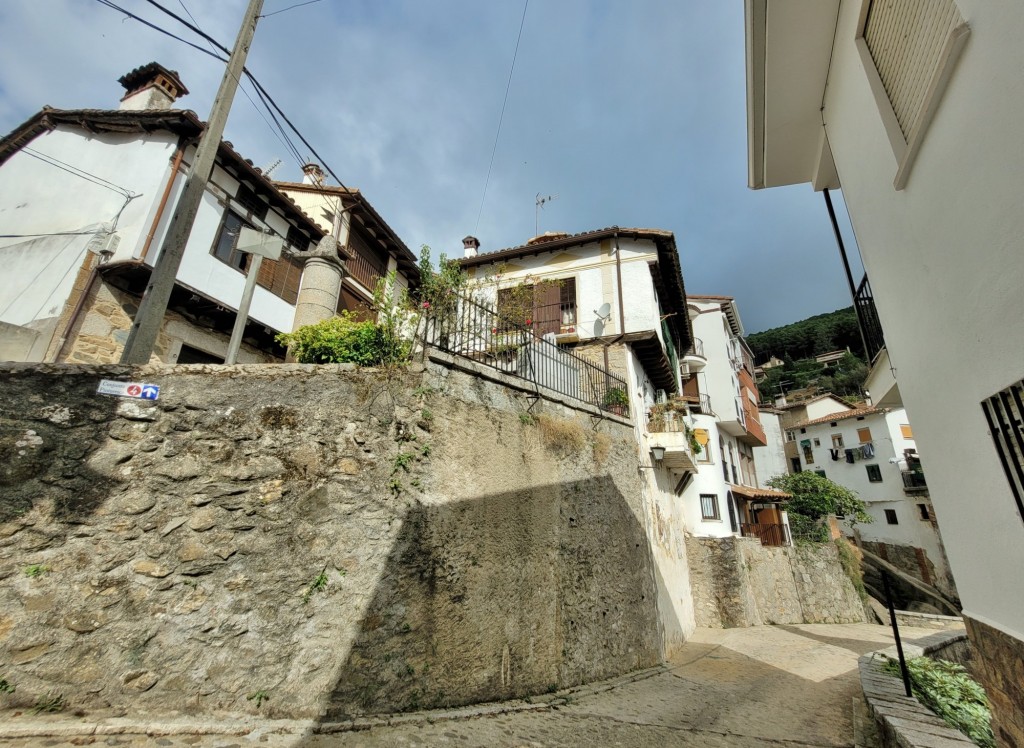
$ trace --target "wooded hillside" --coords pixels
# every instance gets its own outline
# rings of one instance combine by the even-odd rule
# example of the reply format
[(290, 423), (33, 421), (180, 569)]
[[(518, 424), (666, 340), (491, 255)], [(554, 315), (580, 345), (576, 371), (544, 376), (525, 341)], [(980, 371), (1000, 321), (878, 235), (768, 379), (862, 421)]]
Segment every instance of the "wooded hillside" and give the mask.
[(796, 322), (749, 335), (747, 339), (758, 365), (767, 361), (771, 356), (796, 361), (829, 352), (849, 348), (852, 353), (863, 360), (864, 354), (855, 311), (852, 306), (827, 313), (818, 315)]

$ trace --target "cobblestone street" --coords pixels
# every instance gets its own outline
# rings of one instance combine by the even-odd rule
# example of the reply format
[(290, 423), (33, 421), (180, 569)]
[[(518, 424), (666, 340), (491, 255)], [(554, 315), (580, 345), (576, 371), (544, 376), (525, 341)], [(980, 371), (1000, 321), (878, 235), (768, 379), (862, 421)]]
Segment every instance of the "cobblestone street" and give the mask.
[[(677, 660), (666, 667), (556, 695), (534, 704), (517, 702), (362, 722), (331, 734), (312, 734), (330, 726), (295, 722), (214, 723), (209, 720), (168, 719), (150, 723), (109, 720), (93, 722), (55, 717), (47, 721), (26, 715), (8, 717), (0, 728), (4, 746), (122, 745), (194, 746), (201, 748), (268, 746), (275, 748), (320, 748), (414, 746), (636, 746), (853, 746), (852, 701), (859, 693), (856, 665), (858, 655), (890, 645), (892, 632), (885, 627), (860, 624), (774, 626), (721, 630), (698, 630)], [(910, 642), (935, 632), (908, 628), (903, 635)]]

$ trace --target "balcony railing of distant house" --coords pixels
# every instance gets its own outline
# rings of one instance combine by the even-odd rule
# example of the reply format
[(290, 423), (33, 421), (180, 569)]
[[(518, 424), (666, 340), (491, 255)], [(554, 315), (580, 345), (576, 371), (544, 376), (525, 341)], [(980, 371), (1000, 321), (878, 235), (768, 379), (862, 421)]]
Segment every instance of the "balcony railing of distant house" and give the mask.
[(785, 546), (788, 542), (785, 525), (781, 524), (759, 524), (741, 523), (740, 528), (742, 537), (758, 538), (763, 546)]
[(357, 250), (350, 250), (350, 256), (345, 260), (346, 271), (350, 276), (361, 284), (365, 288), (372, 293), (374, 290), (378, 281), (384, 276), (384, 272), (371, 262)]
[(904, 489), (905, 493), (915, 493), (927, 491), (928, 489), (924, 473), (923, 472), (911, 470), (901, 470)]
[(418, 323), (417, 336), (425, 346), (484, 365), (505, 374), (523, 379), (537, 387), (542, 387), (595, 406), (607, 412), (623, 416), (629, 416), (629, 391), (624, 380), (598, 364), (555, 343), (555, 330), (543, 321), (529, 319), (522, 323), (512, 321), (499, 315), (497, 310), (469, 296), (457, 296), (443, 303), (424, 308)]
[(690, 404), (691, 412), (696, 414), (709, 415), (714, 416), (715, 414), (712, 409), (710, 397), (705, 392), (693, 395), (685, 394), (678, 397), (686, 401)]
[(704, 350), (704, 346), (703, 342), (700, 338), (694, 337), (691, 348), (692, 353), (696, 355), (701, 357), (705, 357)]
[(857, 289), (854, 300), (856, 313), (866, 348), (867, 362), (871, 363), (885, 346), (882, 329), (867, 276), (865, 275)]

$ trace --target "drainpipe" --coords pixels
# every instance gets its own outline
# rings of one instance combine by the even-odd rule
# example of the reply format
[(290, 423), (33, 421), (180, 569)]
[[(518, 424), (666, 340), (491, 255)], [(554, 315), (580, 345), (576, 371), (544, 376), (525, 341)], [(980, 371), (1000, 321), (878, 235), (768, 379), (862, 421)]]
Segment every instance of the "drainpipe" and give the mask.
[(829, 216), (844, 267), (856, 315), (858, 319), (858, 325), (864, 353), (867, 358), (868, 348), (864, 331), (864, 327), (857, 301), (857, 294), (856, 287), (847, 255), (828, 188), (823, 188), (823, 194)]
[(173, 187), (174, 182), (183, 159), (185, 149), (184, 142), (179, 143), (171, 168), (171, 172), (166, 184), (160, 201), (150, 230), (146, 238), (141, 252), (140, 259), (145, 260), (155, 236), (157, 229)]

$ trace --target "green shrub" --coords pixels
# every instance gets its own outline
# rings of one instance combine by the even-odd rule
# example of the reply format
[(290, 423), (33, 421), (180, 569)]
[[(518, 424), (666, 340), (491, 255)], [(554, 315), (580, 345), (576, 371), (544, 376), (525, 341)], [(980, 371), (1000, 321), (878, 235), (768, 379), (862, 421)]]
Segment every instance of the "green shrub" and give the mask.
[(277, 341), (291, 348), (292, 353), (300, 363), (352, 363), (361, 366), (375, 366), (402, 362), (408, 358), (410, 346), (408, 342), (391, 335), (371, 321), (360, 321), (353, 312), (344, 309), (338, 316), (314, 324), (301, 327), (289, 334), (280, 334)]
[[(949, 725), (961, 732), (977, 744), (986, 748), (996, 746), (991, 724), (991, 715), (984, 689), (969, 676), (964, 667), (948, 661), (919, 657), (907, 661), (913, 693), (920, 701), (931, 709)], [(887, 672), (897, 676), (901, 674), (898, 660), (889, 660), (884, 667)]]

